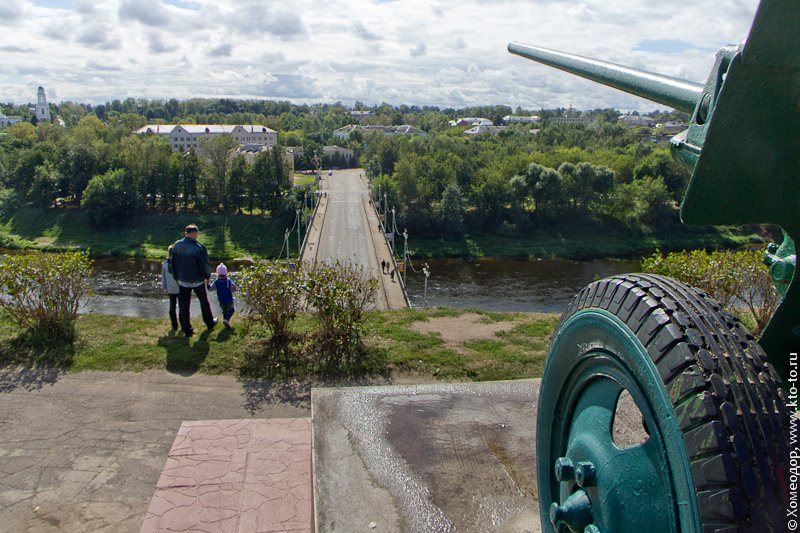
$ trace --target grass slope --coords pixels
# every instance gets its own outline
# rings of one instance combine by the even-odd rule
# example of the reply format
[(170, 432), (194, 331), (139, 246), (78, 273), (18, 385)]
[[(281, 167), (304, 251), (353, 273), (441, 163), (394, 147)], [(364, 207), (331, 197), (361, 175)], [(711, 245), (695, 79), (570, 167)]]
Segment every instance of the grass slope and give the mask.
[[(188, 339), (171, 332), (168, 319), (150, 319), (93, 314), (79, 316), (77, 324), (77, 340), (74, 344), (45, 349), (34, 348), (28, 340), (5, 321), (0, 320), (0, 366), (55, 366), (71, 371), (103, 370), (108, 371), (138, 371), (160, 369), (181, 373), (232, 373), (246, 377), (297, 378), (331, 375), (330, 368), (321, 367), (313, 354), (313, 341), (299, 341), (290, 347), (291, 352), (273, 350), (265, 332), (255, 327), (249, 329), (238, 315), (233, 318), (234, 329), (216, 328), (210, 332), (200, 327), (196, 336)], [(455, 310), (446, 307), (395, 311), (372, 311), (368, 316), (360, 359), (338, 368), (334, 374), (391, 376), (393, 372), (427, 376), (450, 380), (488, 380), (540, 377), (550, 337), (557, 321), (558, 316), (535, 313), (489, 313), (473, 310)], [(479, 338), (445, 341), (439, 331), (421, 332), (413, 325), (443, 318), (466, 321), (467, 328), (477, 324), (496, 324), (498, 331)], [(311, 316), (305, 315), (298, 318), (293, 328), (298, 332), (307, 331), (313, 326)]]
[(200, 230), (200, 240), (208, 247), (210, 255), (216, 259), (226, 259), (249, 256), (263, 258), (269, 258), (277, 256), (282, 246), (286, 224), (263, 215), (229, 214), (200, 214), (190, 213), (144, 214), (135, 217), (127, 224), (101, 231), (91, 227), (84, 212), (77, 209), (46, 209), (26, 207), (0, 217), (0, 247), (19, 249), (39, 249), (49, 251), (88, 250), (93, 254), (102, 254), (158, 258), (163, 257), (168, 245), (183, 237), (183, 228), (190, 223), (196, 223)]

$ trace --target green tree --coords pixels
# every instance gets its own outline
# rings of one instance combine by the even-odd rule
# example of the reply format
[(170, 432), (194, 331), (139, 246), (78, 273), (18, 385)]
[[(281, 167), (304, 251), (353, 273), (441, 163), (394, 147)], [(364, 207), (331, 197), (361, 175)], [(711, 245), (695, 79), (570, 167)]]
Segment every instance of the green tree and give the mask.
[(210, 185), (207, 189), (207, 194), (214, 196), (209, 199), (212, 205), (216, 205), (221, 202), (223, 211), (227, 211), (227, 181), (232, 152), (238, 147), (238, 142), (229, 134), (225, 133), (211, 136), (205, 139), (200, 139), (199, 146), (200, 155), (206, 156), (209, 181)]
[(234, 212), (241, 209), (244, 203), (244, 194), (246, 185), (249, 181), (249, 175), (251, 172), (251, 164), (249, 164), (243, 155), (239, 154), (232, 159), (228, 182), (228, 191), (227, 196), (230, 208)]
[(40, 165), (36, 170), (29, 194), (30, 200), (36, 205), (40, 207), (48, 207), (52, 204), (56, 197), (58, 187), (59, 177), (58, 173), (52, 169), (49, 165)]
[(90, 222), (94, 227), (103, 228), (125, 220), (135, 214), (138, 203), (136, 187), (132, 178), (124, 170), (111, 170), (104, 174), (93, 177), (87, 186), (80, 205), (87, 213)]
[(444, 190), (442, 194), (442, 198), (439, 211), (442, 228), (445, 233), (454, 234), (459, 234), (463, 232), (464, 203), (462, 194), (458, 185), (454, 183), (450, 183)]

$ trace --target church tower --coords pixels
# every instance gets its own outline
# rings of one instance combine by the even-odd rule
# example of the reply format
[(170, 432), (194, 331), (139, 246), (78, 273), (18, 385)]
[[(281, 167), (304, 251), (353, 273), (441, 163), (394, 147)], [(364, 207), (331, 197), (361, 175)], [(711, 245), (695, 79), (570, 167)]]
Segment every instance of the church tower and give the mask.
[(44, 89), (40, 86), (38, 89), (38, 96), (37, 103), (35, 107), (36, 116), (38, 121), (42, 121), (45, 120), (49, 122), (51, 121), (49, 106), (48, 106)]

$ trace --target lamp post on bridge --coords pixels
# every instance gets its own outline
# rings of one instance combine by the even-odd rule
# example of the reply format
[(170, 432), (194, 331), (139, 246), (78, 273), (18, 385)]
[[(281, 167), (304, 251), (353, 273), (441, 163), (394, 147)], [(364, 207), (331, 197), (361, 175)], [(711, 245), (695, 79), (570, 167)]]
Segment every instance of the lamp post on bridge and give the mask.
[(403, 286), (406, 287), (407, 267), (408, 258), (407, 247), (407, 242), (408, 234), (407, 229), (404, 228), (403, 236), (404, 238), (404, 251), (403, 262), (404, 260), (403, 267)]
[(299, 261), (301, 253), (301, 239), (300, 234), (301, 236), (300, 219), (300, 209), (297, 209), (296, 212), (297, 233), (298, 239), (298, 261)]
[(429, 267), (427, 263), (424, 264), (423, 272), (425, 276), (424, 286), (424, 290), (423, 307), (427, 307), (427, 292), (428, 280), (430, 273)]
[(290, 266), (290, 258), (289, 253), (290, 255), (289, 246), (289, 240), (290, 230), (287, 228), (285, 231), (285, 242), (287, 253), (287, 270)]

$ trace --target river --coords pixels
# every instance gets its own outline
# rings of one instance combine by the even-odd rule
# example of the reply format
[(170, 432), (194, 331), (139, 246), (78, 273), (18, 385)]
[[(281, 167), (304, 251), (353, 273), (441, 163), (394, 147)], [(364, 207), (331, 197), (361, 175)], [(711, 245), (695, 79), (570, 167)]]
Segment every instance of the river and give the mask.
[[(427, 261), (431, 273), (428, 282), (427, 305), (460, 308), (475, 308), (487, 311), (515, 311), (562, 312), (575, 293), (594, 280), (616, 274), (639, 271), (639, 260), (600, 259), (592, 261), (576, 261), (557, 259), (523, 261), (492, 259), (470, 260), (434, 259)], [(148, 260), (116, 258), (101, 258), (96, 260), (92, 282), (94, 294), (81, 311), (153, 318), (166, 317), (167, 300), (161, 285), (161, 262)], [(424, 300), (424, 276), (422, 272), (423, 261), (412, 261), (417, 272), (409, 269), (407, 277), (409, 297), (415, 307), (423, 306)], [(232, 279), (236, 280), (239, 267), (236, 263), (228, 265)], [(221, 314), (212, 293), (210, 300), (216, 316)], [(193, 297), (192, 315), (199, 316), (199, 309)]]

